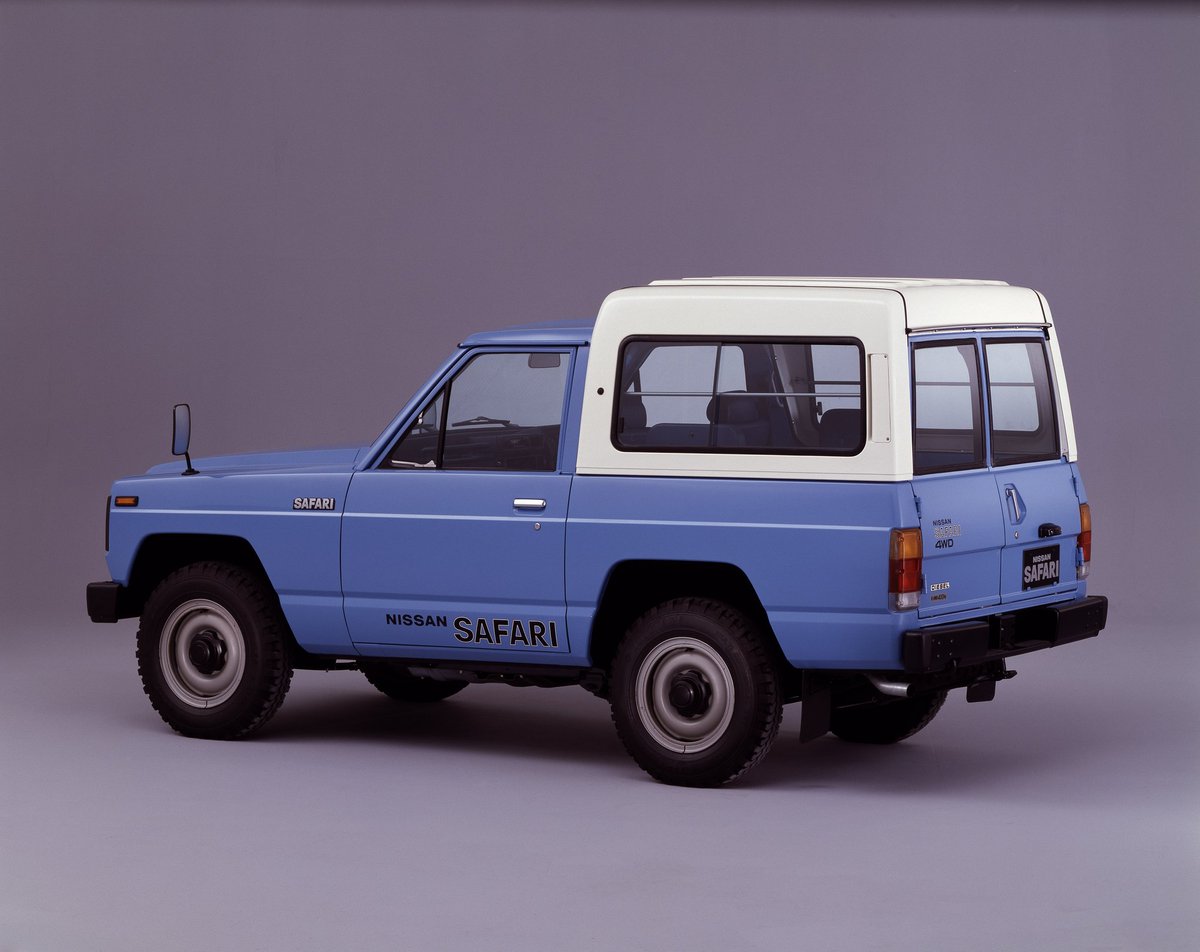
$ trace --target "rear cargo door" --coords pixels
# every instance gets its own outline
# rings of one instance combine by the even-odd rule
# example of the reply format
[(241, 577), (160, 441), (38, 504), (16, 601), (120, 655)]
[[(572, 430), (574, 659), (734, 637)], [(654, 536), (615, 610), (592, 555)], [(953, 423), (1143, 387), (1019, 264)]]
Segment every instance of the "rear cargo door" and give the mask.
[(912, 352), (914, 432), (914, 487), (922, 532), (923, 564), (925, 579), (918, 608), (921, 617), (949, 614), (998, 604), (1005, 529), (994, 476), (987, 464), (980, 355), (975, 339), (915, 341)]
[(1015, 603), (1057, 594), (1069, 594), (1076, 589), (1075, 545), (1080, 526), (1078, 501), (1071, 467), (1062, 454), (1054, 389), (1044, 338), (1040, 335), (1021, 337), (986, 337), (982, 339), (989, 414), (989, 432), (993, 469), (1003, 511), (1005, 528), (1000, 577), (1001, 601)]

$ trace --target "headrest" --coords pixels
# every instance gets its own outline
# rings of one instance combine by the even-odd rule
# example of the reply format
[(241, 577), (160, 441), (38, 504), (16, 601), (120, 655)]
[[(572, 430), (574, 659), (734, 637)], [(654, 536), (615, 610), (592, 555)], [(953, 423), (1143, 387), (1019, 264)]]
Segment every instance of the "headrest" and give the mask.
[(620, 403), (620, 416), (626, 430), (633, 429), (645, 429), (647, 422), (647, 412), (641, 398), (637, 396), (623, 396)]
[(856, 445), (861, 435), (862, 413), (856, 409), (830, 409), (823, 413), (819, 426), (821, 447), (848, 448)]
[[(744, 424), (757, 421), (759, 417), (757, 398), (748, 396), (745, 391), (728, 391), (717, 395), (710, 399), (706, 412), (709, 421), (724, 424)], [(716, 419), (718, 403), (720, 418)]]

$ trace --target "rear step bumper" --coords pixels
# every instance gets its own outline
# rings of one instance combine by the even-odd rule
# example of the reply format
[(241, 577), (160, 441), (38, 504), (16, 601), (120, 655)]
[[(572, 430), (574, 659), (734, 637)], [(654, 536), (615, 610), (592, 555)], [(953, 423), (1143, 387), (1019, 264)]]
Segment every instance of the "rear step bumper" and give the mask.
[(902, 636), (902, 658), (904, 671), (914, 673), (932, 673), (955, 667), (999, 660), (1096, 636), (1106, 625), (1108, 602), (1105, 596), (1090, 596), (1080, 601), (1059, 605), (1042, 606), (994, 615), (986, 618), (907, 631)]

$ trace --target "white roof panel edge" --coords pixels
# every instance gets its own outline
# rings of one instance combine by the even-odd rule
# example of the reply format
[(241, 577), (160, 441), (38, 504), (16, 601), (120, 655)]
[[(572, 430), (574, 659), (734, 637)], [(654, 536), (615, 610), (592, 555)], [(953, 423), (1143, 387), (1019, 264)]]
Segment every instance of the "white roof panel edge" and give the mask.
[(709, 277), (688, 277), (676, 279), (662, 279), (651, 281), (650, 286), (709, 285), (742, 286), (819, 286), (872, 287), (898, 290), (903, 288), (939, 286), (1007, 286), (1007, 282), (988, 279), (892, 277), (781, 276), (713, 276)]
[(792, 278), (713, 278), (657, 281), (648, 286), (614, 292), (614, 297), (642, 294), (652, 301), (656, 296), (693, 295), (700, 297), (737, 297), (743, 294), (747, 300), (771, 296), (811, 300), (813, 295), (853, 296), (880, 293), (896, 293), (904, 300), (903, 319), (907, 330), (914, 332), (954, 329), (1024, 327), (1045, 328), (1051, 324), (1039, 294), (1034, 290), (1001, 282), (943, 279), (823, 279)]

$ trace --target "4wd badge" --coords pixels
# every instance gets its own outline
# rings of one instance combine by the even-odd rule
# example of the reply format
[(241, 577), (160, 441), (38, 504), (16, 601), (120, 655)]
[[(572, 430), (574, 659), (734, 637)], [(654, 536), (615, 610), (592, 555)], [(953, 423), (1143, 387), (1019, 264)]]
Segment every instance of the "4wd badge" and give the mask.
[(330, 511), (335, 510), (335, 498), (331, 497), (296, 497), (293, 501), (292, 510), (307, 510)]

